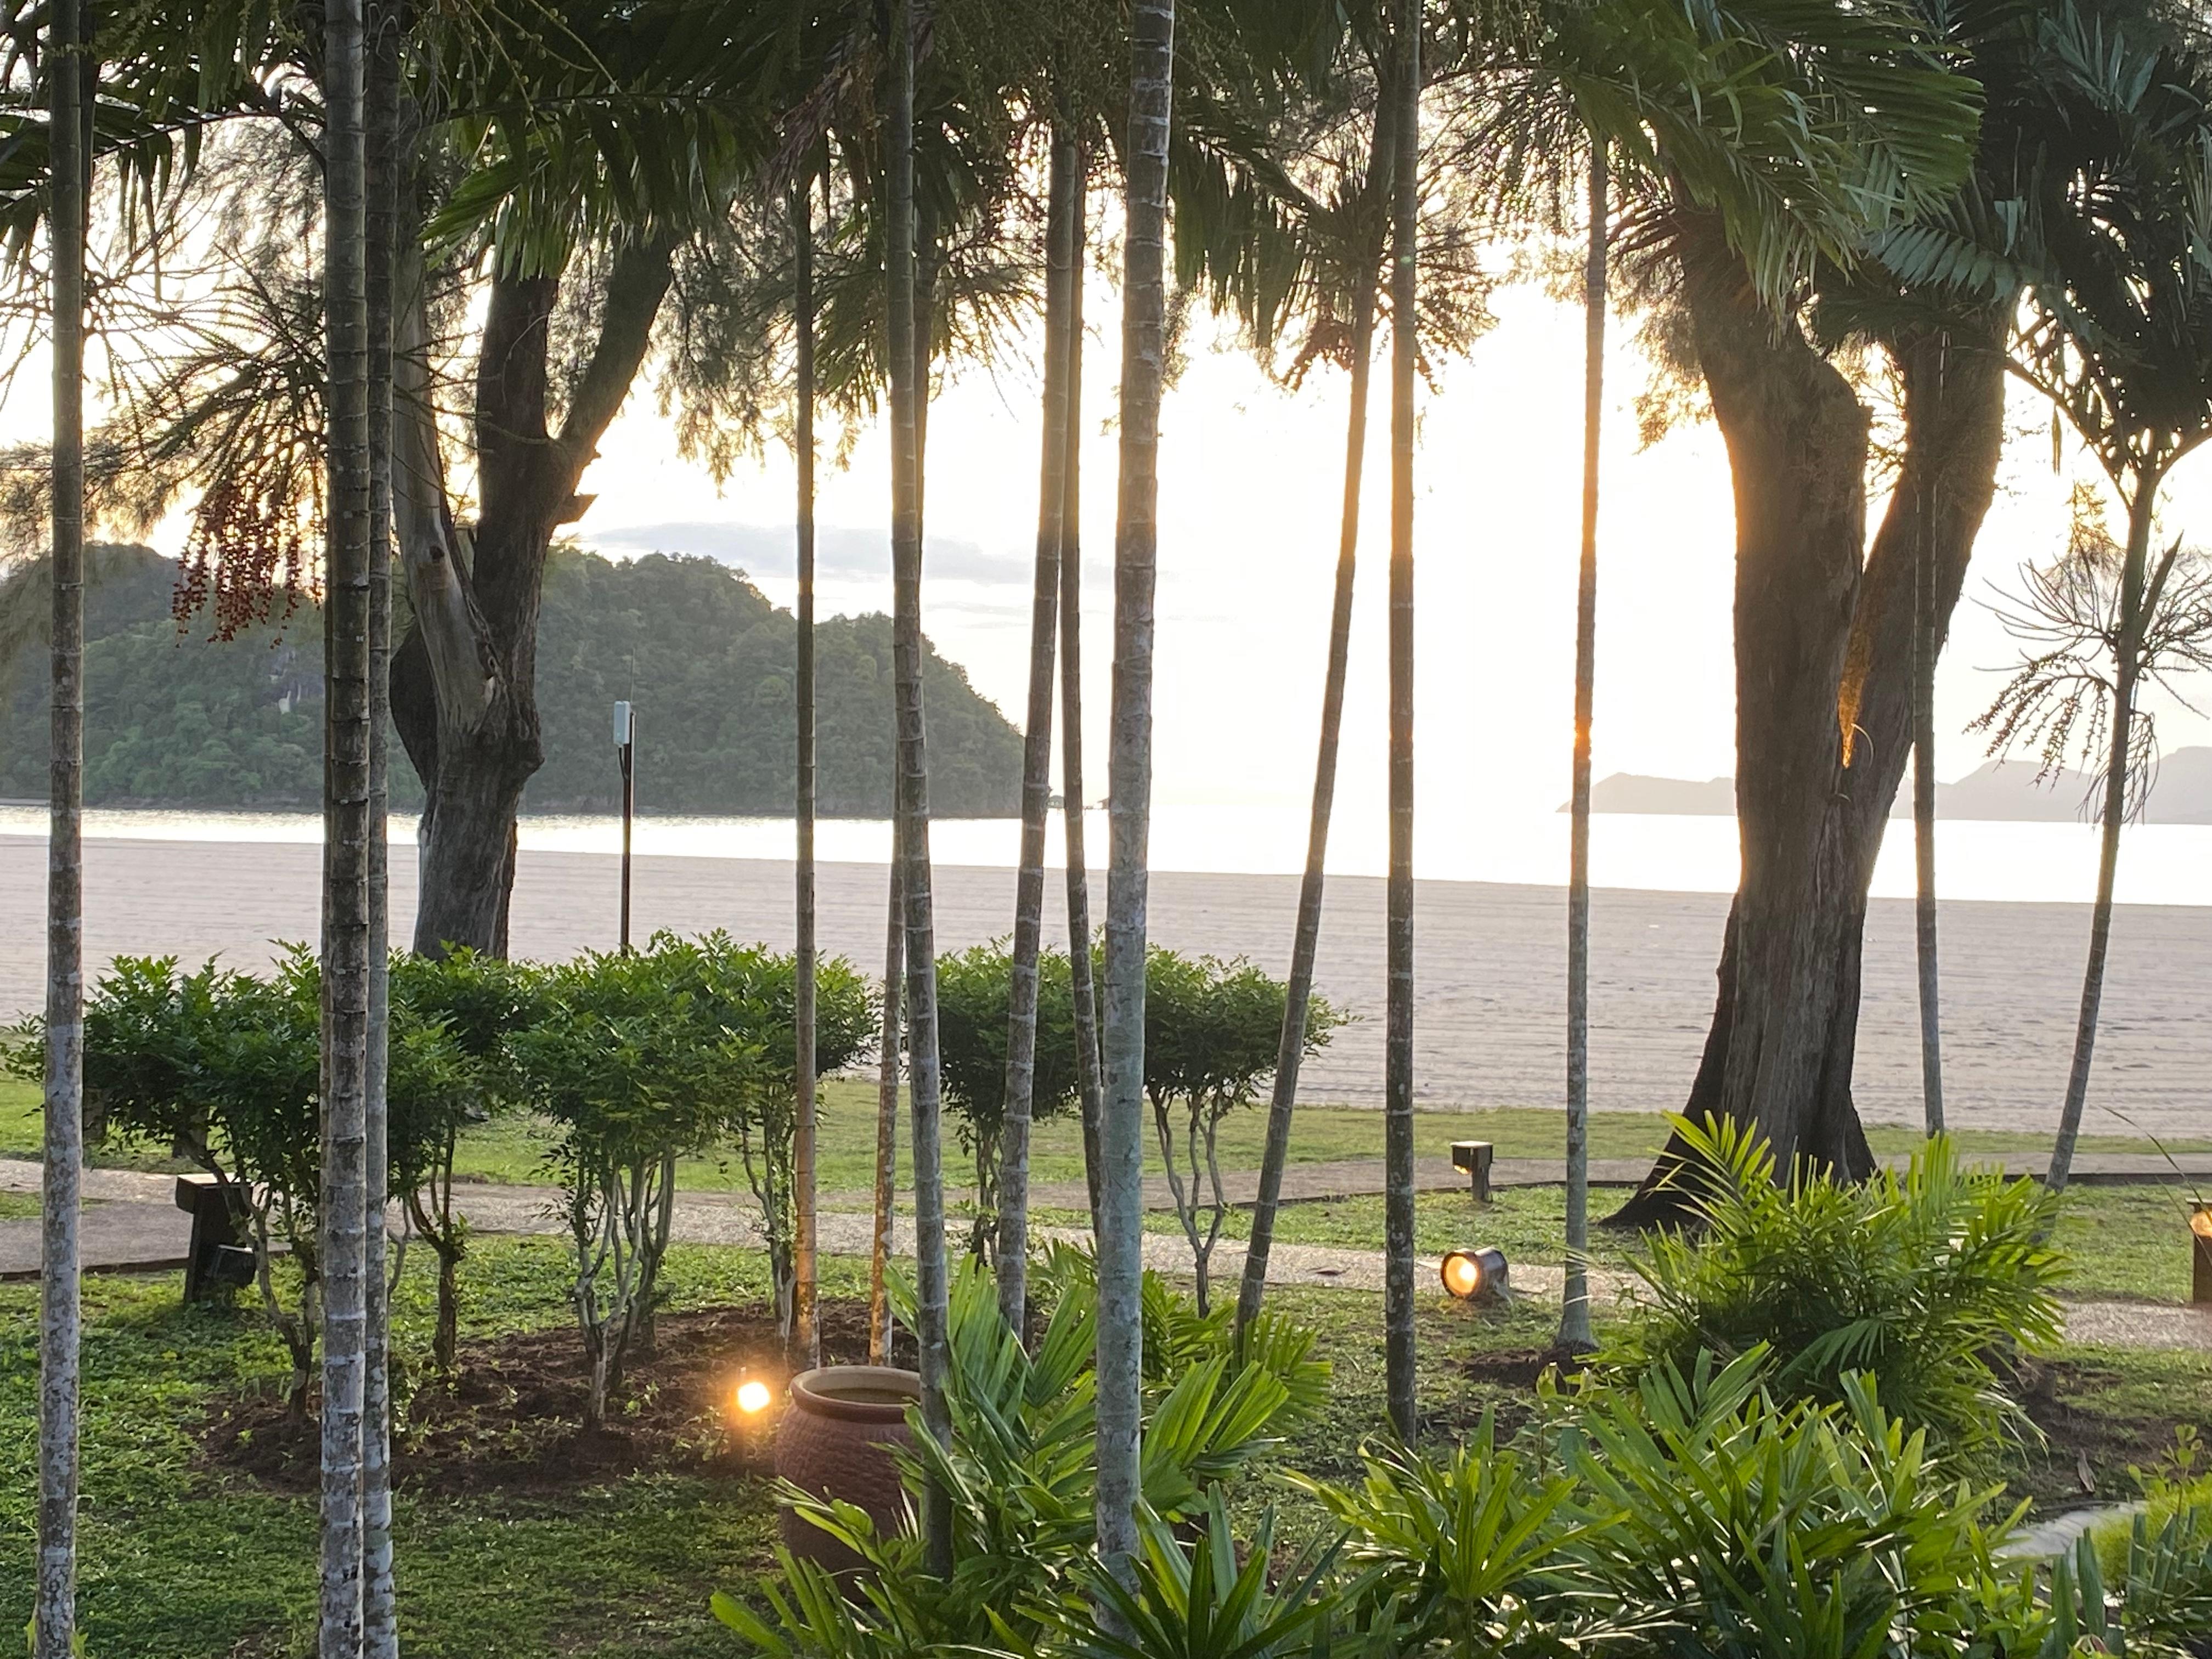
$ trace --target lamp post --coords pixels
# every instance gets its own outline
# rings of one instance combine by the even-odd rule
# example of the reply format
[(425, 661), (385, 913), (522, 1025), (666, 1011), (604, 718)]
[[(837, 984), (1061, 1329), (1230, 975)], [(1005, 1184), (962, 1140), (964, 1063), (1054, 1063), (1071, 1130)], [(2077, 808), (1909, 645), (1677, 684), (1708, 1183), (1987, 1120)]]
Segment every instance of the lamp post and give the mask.
[(631, 880), (632, 833), (635, 795), (635, 719), (630, 702), (617, 701), (613, 706), (613, 737), (621, 775), (623, 824), (620, 885), (619, 948), (624, 954), (630, 951)]

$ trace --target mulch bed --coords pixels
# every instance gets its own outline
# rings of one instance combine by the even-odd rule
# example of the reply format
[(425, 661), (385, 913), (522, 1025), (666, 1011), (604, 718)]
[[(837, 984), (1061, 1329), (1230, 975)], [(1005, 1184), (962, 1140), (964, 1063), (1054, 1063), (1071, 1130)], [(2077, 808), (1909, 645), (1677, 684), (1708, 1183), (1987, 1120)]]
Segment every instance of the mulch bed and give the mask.
[[(755, 1303), (659, 1316), (655, 1352), (633, 1360), (610, 1402), (608, 1425), (588, 1434), (581, 1425), (588, 1379), (580, 1334), (568, 1324), (463, 1345), (453, 1388), (419, 1376), (395, 1431), (393, 1478), (402, 1489), (447, 1493), (494, 1491), (550, 1492), (598, 1484), (637, 1472), (673, 1470), (733, 1476), (766, 1473), (770, 1464), (769, 1433), (739, 1427), (731, 1404), (738, 1381), (748, 1370), (775, 1382), (788, 1374), (771, 1304)], [(318, 1481), (319, 1433), (312, 1401), (306, 1422), (288, 1419), (282, 1398), (252, 1395), (219, 1401), (202, 1433), (205, 1462), (288, 1491), (312, 1491)], [(821, 1304), (823, 1363), (867, 1361), (866, 1302), (838, 1298)], [(894, 1363), (912, 1365), (911, 1353), (898, 1353)]]

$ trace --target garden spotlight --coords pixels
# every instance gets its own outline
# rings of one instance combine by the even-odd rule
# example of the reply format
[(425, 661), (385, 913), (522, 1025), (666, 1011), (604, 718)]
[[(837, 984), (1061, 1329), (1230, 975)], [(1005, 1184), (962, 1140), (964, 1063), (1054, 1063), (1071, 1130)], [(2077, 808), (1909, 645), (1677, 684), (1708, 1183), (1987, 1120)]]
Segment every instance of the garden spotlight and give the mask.
[(2190, 1219), (2193, 1251), (2192, 1302), (2212, 1306), (2212, 1202), (2197, 1202), (2193, 1205)]
[(748, 1417), (757, 1416), (769, 1407), (773, 1401), (773, 1392), (766, 1382), (756, 1377), (743, 1380), (736, 1389), (735, 1401), (739, 1413)]
[(1509, 1289), (1508, 1261), (1504, 1253), (1496, 1249), (1453, 1250), (1443, 1257), (1439, 1270), (1443, 1286), (1452, 1297), (1462, 1300), (1505, 1297)]

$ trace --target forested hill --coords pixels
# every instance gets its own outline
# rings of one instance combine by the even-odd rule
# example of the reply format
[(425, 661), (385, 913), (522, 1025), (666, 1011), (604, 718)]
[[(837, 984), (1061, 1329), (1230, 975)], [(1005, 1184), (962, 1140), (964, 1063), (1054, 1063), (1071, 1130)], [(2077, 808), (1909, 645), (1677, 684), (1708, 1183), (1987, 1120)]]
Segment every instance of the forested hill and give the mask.
[[(612, 701), (627, 696), (637, 707), (640, 810), (665, 813), (785, 813), (793, 805), (794, 623), (741, 575), (709, 559), (652, 555), (626, 563), (557, 548), (548, 563), (538, 641), (538, 684), (546, 763), (529, 786), (526, 811), (608, 811), (618, 801), (609, 718)], [(92, 549), (88, 607), (86, 794), (90, 805), (312, 809), (320, 800), (320, 617), (309, 609), (225, 644), (211, 641), (204, 617), (179, 630), (170, 612), (175, 565), (143, 547)], [(825, 621), (817, 627), (819, 802), (825, 815), (888, 816), (893, 772), (890, 618), (878, 614)], [(932, 811), (939, 816), (1006, 816), (1018, 811), (1021, 736), (955, 665), (929, 651), (926, 665)], [(45, 623), (49, 605), (46, 568), (34, 563), (0, 580), (0, 799), (44, 799), (48, 752)], [(394, 807), (413, 810), (422, 792), (394, 738)]]

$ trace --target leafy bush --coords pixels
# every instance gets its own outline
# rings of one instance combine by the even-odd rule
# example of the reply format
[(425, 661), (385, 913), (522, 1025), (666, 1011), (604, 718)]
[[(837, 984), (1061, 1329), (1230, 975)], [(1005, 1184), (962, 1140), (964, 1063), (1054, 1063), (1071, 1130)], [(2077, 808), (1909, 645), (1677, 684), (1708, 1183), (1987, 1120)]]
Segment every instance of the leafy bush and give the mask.
[[(287, 1407), (303, 1415), (318, 1331), (319, 1157), (319, 992), (317, 964), (303, 946), (291, 946), (283, 954), (266, 980), (208, 964), (180, 975), (176, 958), (118, 958), (96, 984), (85, 1006), (84, 1076), (88, 1117), (107, 1133), (185, 1158), (215, 1177), (228, 1202), (246, 1217), (262, 1302), (293, 1363)], [(34, 1023), (26, 1040), (9, 1049), (9, 1068), (31, 1078), (43, 1074), (44, 1036)], [(279, 1244), (290, 1254), (299, 1272), (298, 1302), (286, 1305), (271, 1261)]]
[[(955, 1117), (963, 1147), (974, 1160), (977, 1202), (971, 1227), (970, 1252), (986, 1255), (995, 1244), (1011, 1006), (1012, 959), (1004, 940), (939, 957), (937, 966), (939, 1057), (944, 1098)], [(1041, 951), (1031, 1109), (1033, 1119), (1044, 1121), (1073, 1105), (1079, 1090), (1071, 960), (1065, 952)]]
[(1789, 1395), (1844, 1404), (1853, 1372), (1869, 1378), (1889, 1413), (1951, 1455), (1981, 1455), (2027, 1420), (2000, 1384), (1995, 1362), (2011, 1349), (2035, 1350), (2057, 1341), (2061, 1326), (2054, 1288), (2065, 1273), (2064, 1258), (2047, 1243), (2059, 1200), (2033, 1182), (1963, 1167), (1953, 1142), (1930, 1140), (1902, 1176), (1885, 1171), (1857, 1185), (1800, 1175), (1779, 1184), (1765, 1144), (1727, 1121), (1675, 1122), (1693, 1152), (1682, 1178), (1697, 1183), (1695, 1232), (1657, 1236), (1639, 1270), (1648, 1294), (1601, 1362), (1634, 1379), (1667, 1367), (1687, 1376), (1703, 1352), (1730, 1360), (1760, 1347), (1773, 1356), (1769, 1385)]
[(508, 1053), (510, 1038), (542, 1016), (540, 969), (459, 949), (439, 959), (396, 952), (391, 961), (390, 1071), (387, 1089), (391, 1195), (406, 1206), (412, 1231), (428, 1243), (438, 1263), (433, 1362), (441, 1376), (451, 1379), (456, 1362), (459, 1266), (466, 1253), (467, 1224), (453, 1207), (453, 1163), (461, 1133), (521, 1101), (525, 1088)]
[(758, 1038), (732, 1030), (704, 1042), (690, 992), (671, 988), (669, 962), (657, 954), (591, 953), (548, 972), (543, 988), (544, 1017), (512, 1033), (508, 1048), (534, 1103), (557, 1127), (546, 1165), (562, 1188), (577, 1270), (574, 1297), (590, 1370), (586, 1424), (604, 1425), (607, 1398), (634, 1341), (647, 1340), (657, 1280), (672, 1220), (677, 1160), (715, 1141), (724, 1127), (723, 1103), (734, 1079), (760, 1063)]
[[(738, 945), (720, 931), (693, 942), (660, 934), (651, 945), (665, 986), (687, 1000), (697, 1042), (711, 1051), (735, 1040), (751, 1054), (749, 1065), (712, 1068), (705, 1082), (720, 1134), (735, 1140), (761, 1212), (780, 1323), (787, 1340), (792, 1334), (795, 1278), (795, 1140), (798, 1116), (795, 957)], [(834, 958), (817, 961), (814, 1055), (817, 1077), (840, 1072), (869, 1049), (877, 1035), (877, 1017), (870, 986), (848, 961)]]
[[(1220, 1176), (1217, 1134), (1229, 1114), (1254, 1103), (1275, 1070), (1287, 1000), (1287, 987), (1249, 961), (1187, 957), (1155, 946), (1146, 957), (1145, 1084), (1176, 1212), (1192, 1249), (1199, 1306), (1210, 1305), (1210, 1260), (1229, 1208)], [(1309, 1055), (1324, 1046), (1343, 1017), (1317, 995), (1308, 1005), (1304, 1050)]]

